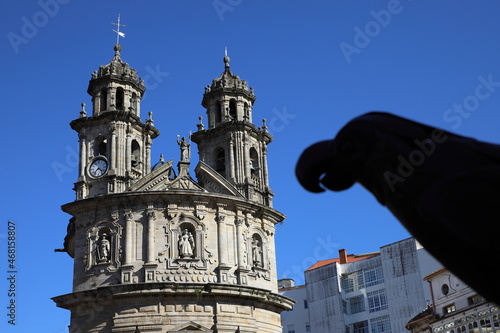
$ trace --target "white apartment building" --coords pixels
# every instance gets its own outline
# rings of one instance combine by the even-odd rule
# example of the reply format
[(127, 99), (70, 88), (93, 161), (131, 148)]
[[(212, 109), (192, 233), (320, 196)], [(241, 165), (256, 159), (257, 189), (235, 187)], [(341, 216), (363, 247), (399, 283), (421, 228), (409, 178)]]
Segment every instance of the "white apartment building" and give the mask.
[(299, 329), (307, 326), (312, 333), (407, 333), (405, 326), (408, 320), (420, 312), (431, 300), (430, 292), (424, 277), (442, 266), (412, 237), (398, 242), (381, 247), (379, 251), (360, 255), (347, 254), (346, 249), (339, 250), (339, 258), (320, 261), (305, 271), (305, 288), (308, 314), (307, 322), (299, 323), (296, 311), (304, 311), (299, 306), (302, 301), (290, 293), (282, 291), (284, 295), (298, 301), (291, 311), (282, 313), (283, 332), (288, 333), (307, 332)]
[(279, 293), (287, 297), (292, 299), (296, 302), (291, 310), (285, 311), (281, 313), (281, 317), (283, 328), (283, 332), (304, 333), (310, 333), (311, 329), (309, 321), (309, 310), (306, 292), (306, 285), (295, 286), (293, 279), (282, 279), (278, 281)]

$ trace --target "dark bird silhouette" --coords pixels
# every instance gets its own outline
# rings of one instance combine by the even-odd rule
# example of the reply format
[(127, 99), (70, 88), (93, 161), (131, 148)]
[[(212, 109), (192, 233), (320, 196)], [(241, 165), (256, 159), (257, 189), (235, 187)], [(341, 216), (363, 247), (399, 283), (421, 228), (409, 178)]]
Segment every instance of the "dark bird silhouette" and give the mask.
[(386, 206), (418, 241), (437, 259), (463, 281), (487, 299), (500, 305), (500, 286), (496, 261), (500, 254), (500, 145), (485, 143), (425, 125), (387, 113), (371, 112), (354, 119), (341, 129), (334, 139), (316, 143), (305, 150), (300, 157), (296, 166), (296, 176), (303, 187), (312, 192), (323, 192), (325, 188), (334, 191), (343, 191), (358, 182), (373, 194), (381, 204)]

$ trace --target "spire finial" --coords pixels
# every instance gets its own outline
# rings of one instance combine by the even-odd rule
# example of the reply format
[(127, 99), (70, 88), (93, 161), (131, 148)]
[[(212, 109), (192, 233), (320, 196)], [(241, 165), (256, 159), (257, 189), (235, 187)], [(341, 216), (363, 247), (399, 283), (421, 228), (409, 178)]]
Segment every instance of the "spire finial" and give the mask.
[(85, 103), (81, 103), (81, 108), (80, 115), (81, 119), (82, 117), (86, 117), (86, 113), (85, 108), (86, 104)]
[(230, 65), (229, 66), (230, 60), (230, 58), (228, 56), (227, 47), (225, 47), (225, 55), (223, 59), (223, 60), (225, 64), (225, 68), (228, 69), (229, 69)]
[(125, 38), (125, 34), (124, 33), (120, 31), (120, 27), (124, 27), (127, 25), (120, 24), (120, 14), (118, 14), (118, 18), (117, 23), (110, 23), (117, 26), (117, 28), (118, 29), (114, 30), (115, 29), (111, 30), (117, 34), (116, 44), (119, 45), (119, 37), (121, 37)]

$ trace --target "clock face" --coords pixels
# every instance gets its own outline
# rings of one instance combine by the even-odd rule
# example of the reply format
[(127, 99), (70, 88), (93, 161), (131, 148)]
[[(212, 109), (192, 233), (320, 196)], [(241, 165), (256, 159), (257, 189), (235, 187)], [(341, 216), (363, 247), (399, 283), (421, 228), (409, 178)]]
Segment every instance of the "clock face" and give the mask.
[(100, 158), (93, 161), (89, 169), (90, 175), (95, 177), (99, 177), (105, 174), (108, 168), (108, 165), (106, 160)]

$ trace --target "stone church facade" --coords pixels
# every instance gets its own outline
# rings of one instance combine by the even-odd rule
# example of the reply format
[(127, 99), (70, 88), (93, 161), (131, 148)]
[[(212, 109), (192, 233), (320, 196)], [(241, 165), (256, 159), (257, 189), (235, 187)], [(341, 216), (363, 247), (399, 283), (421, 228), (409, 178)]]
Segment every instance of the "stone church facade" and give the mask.
[(72, 293), (53, 298), (57, 305), (71, 311), (70, 332), (281, 332), (280, 311), (291, 309), (293, 301), (278, 294), (275, 257), (275, 225), (284, 220), (284, 215), (272, 208), (272, 193), (269, 186), (267, 163), (267, 145), (273, 140), (264, 123), (260, 128), (252, 123), (252, 110), (255, 97), (253, 89), (230, 70), (230, 58), (224, 57), (224, 72), (205, 88), (202, 104), (207, 111), (207, 126), (200, 117), (197, 131), (190, 138), (198, 147), (200, 160), (195, 169), (196, 181), (189, 174), (191, 150), (190, 140), (178, 138), (181, 158), (174, 167), (174, 160), (160, 162), (151, 167), (151, 144), (160, 133), (154, 125), (151, 114), (141, 121), (140, 104), (146, 88), (136, 71), (120, 59), (121, 46), (117, 43), (113, 60), (93, 73), (87, 90), (93, 101), (90, 115), (82, 108), (79, 117), (71, 122), (71, 127), (78, 133), (80, 145), (79, 175), (75, 184), (76, 200), (61, 207), (71, 216), (63, 248), (74, 260), (74, 279)]

